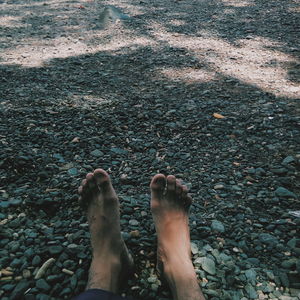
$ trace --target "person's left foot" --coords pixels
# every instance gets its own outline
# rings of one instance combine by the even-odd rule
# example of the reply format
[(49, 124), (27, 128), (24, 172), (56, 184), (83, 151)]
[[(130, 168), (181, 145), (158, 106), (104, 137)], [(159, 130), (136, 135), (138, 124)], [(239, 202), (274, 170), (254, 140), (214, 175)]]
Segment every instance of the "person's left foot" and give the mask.
[(133, 266), (133, 261), (121, 236), (120, 224), (119, 201), (111, 182), (109, 175), (102, 169), (97, 169), (92, 173), (88, 173), (82, 183), (78, 190), (80, 196), (79, 200), (82, 206), (86, 208), (91, 238), (92, 252), (93, 256), (90, 268), (87, 289), (96, 288), (105, 290), (115, 292), (119, 289), (120, 281), (124, 279), (128, 274), (132, 272)]

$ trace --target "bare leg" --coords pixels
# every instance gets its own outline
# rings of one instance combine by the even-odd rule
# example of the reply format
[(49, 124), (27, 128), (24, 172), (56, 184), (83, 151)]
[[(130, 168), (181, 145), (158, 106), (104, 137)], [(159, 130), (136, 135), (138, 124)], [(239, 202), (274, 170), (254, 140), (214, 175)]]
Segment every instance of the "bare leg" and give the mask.
[(108, 174), (103, 169), (98, 169), (91, 173), (87, 174), (86, 179), (83, 180), (79, 190), (81, 204), (86, 208), (91, 237), (92, 253), (93, 257), (89, 272), (89, 277), (87, 289), (95, 288), (113, 292), (117, 292), (121, 282), (133, 266), (133, 261), (127, 250), (126, 246), (121, 236), (120, 225), (119, 202), (118, 198), (115, 192)]
[(198, 283), (195, 271), (191, 259), (189, 223), (189, 219), (188, 210), (192, 200), (188, 195), (186, 186), (183, 186), (174, 176), (170, 175), (166, 178), (163, 174), (159, 174), (153, 177), (150, 187), (151, 189), (151, 209), (157, 233), (158, 241), (158, 248), (157, 252), (158, 264), (158, 270), (162, 272), (168, 282), (175, 300), (205, 300)]

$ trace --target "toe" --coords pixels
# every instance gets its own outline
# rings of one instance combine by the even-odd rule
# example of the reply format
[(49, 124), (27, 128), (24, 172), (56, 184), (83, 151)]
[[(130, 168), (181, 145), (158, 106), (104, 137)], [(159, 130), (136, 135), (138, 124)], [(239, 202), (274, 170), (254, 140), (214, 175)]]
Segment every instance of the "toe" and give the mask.
[(180, 180), (178, 179), (176, 179), (176, 195), (178, 199), (181, 199), (182, 194), (183, 190), (183, 187)]
[(168, 197), (169, 196), (174, 197), (174, 196), (176, 192), (176, 180), (175, 176), (171, 175), (167, 176), (167, 189), (166, 193)]
[(158, 174), (153, 177), (151, 182), (150, 187), (152, 191), (164, 191), (166, 184), (166, 179), (164, 175), (162, 174)]
[(189, 194), (185, 199), (185, 208), (188, 209), (189, 209), (190, 205), (191, 207), (192, 202), (192, 198)]
[(101, 169), (96, 169), (93, 174), (94, 177), (97, 185), (104, 191), (110, 188), (111, 186), (110, 178), (108, 174), (105, 170)]
[(166, 179), (165, 175), (161, 174), (156, 174), (152, 179), (150, 185), (151, 192), (153, 197), (160, 198), (163, 194), (164, 191), (166, 187)]
[(188, 188), (185, 186), (183, 186), (182, 189), (183, 190), (182, 193), (182, 198), (184, 206), (184, 207), (188, 209), (190, 206), (192, 202), (192, 198), (191, 197), (188, 193)]
[(86, 185), (85, 183), (86, 188), (90, 190), (95, 188), (96, 186), (95, 178), (94, 177), (93, 173), (88, 173), (86, 176)]
[(81, 186), (83, 185), (79, 186), (78, 190), (78, 194), (81, 195), (83, 191), (83, 186)]
[(155, 198), (160, 199), (163, 195), (166, 185), (166, 177), (162, 174), (156, 174), (152, 179), (150, 186), (152, 197)]

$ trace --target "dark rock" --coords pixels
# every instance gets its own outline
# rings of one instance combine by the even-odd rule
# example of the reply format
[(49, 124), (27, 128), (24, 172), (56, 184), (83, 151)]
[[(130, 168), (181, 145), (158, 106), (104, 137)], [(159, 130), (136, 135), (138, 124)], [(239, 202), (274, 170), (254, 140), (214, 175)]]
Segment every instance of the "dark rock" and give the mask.
[(61, 253), (63, 251), (63, 247), (58, 245), (52, 245), (54, 246), (50, 246), (48, 249), (48, 250), (51, 255), (55, 255)]
[(105, 154), (103, 152), (97, 149), (96, 149), (92, 151), (91, 154), (93, 156), (97, 157), (101, 157)]
[(41, 260), (40, 256), (36, 255), (35, 255), (32, 261), (32, 265), (35, 266), (39, 266), (41, 262)]
[(51, 290), (51, 286), (43, 279), (38, 279), (36, 282), (36, 287), (40, 290), (46, 292)]
[(290, 285), (288, 277), (286, 273), (282, 271), (280, 273), (279, 271), (279, 276), (281, 283), (283, 287), (287, 287), (287, 289)]
[(267, 244), (275, 247), (278, 242), (278, 239), (272, 235), (267, 233), (262, 233), (259, 235), (259, 239), (263, 244)]
[(282, 164), (284, 165), (289, 164), (295, 161), (295, 160), (293, 156), (287, 156), (284, 160), (283, 158)]
[(275, 194), (279, 197), (284, 198), (297, 198), (297, 197), (294, 193), (283, 187), (279, 187), (275, 190)]
[(25, 291), (30, 287), (30, 282), (28, 281), (22, 280), (16, 285), (11, 295), (10, 294), (10, 299), (15, 300), (23, 299), (22, 298), (23, 296)]
[(213, 220), (211, 225), (211, 229), (214, 231), (222, 233), (225, 231), (225, 227), (224, 227), (223, 223), (217, 220)]

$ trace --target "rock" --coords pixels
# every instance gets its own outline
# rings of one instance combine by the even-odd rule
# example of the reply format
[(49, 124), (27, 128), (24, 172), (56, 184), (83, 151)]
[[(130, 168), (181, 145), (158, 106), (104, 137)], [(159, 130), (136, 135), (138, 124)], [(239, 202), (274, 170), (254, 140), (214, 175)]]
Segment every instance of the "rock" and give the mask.
[(8, 208), (10, 203), (8, 202), (10, 201), (1, 200), (0, 203), (0, 208)]
[(253, 269), (249, 269), (245, 271), (245, 275), (250, 284), (255, 285), (256, 280), (256, 276), (257, 274), (255, 270)]
[(274, 246), (275, 247), (278, 242), (278, 239), (272, 235), (267, 233), (263, 233), (259, 234), (259, 239), (263, 244), (267, 244), (271, 246)]
[(36, 287), (40, 290), (46, 292), (50, 290), (51, 288), (51, 286), (43, 279), (38, 279), (36, 282)]
[(138, 226), (139, 225), (139, 221), (135, 220), (136, 219), (132, 219), (130, 220), (129, 221), (129, 225), (134, 226)]
[(130, 17), (122, 12), (119, 8), (118, 8), (114, 6), (110, 5), (106, 7), (105, 7), (101, 13), (100, 14), (98, 22), (98, 26), (100, 29), (104, 29), (108, 27), (109, 25), (114, 23), (118, 20), (128, 20)]
[(295, 161), (294, 157), (292, 156), (287, 156), (287, 157), (283, 159), (282, 164), (285, 165), (289, 164)]
[(288, 288), (290, 284), (289, 281), (288, 277), (286, 273), (282, 271), (283, 272), (279, 272), (279, 277), (283, 287), (287, 287)]
[(146, 280), (150, 283), (156, 283), (158, 279), (157, 278), (156, 276), (151, 276)]
[(16, 285), (13, 291), (10, 296), (10, 299), (14, 300), (18, 300), (23, 298), (24, 294), (24, 293), (30, 286), (30, 282), (26, 280), (22, 280)]
[(245, 290), (247, 294), (250, 299), (257, 299), (258, 296), (256, 291), (252, 285), (248, 284), (245, 286)]
[(32, 265), (35, 266), (36, 266), (40, 265), (41, 261), (41, 260), (40, 256), (36, 255), (35, 255), (32, 261)]
[(72, 176), (74, 176), (78, 175), (78, 171), (77, 168), (72, 168), (68, 170), (68, 174)]
[(296, 258), (290, 258), (292, 259), (284, 260), (281, 264), (281, 266), (286, 269), (292, 269), (296, 266), (297, 260)]
[(18, 198), (13, 198), (9, 200), (9, 205), (12, 206), (18, 206), (22, 203), (22, 199)]
[(63, 251), (63, 247), (58, 245), (54, 245), (49, 247), (48, 246), (48, 250), (51, 255), (53, 255), (61, 253)]
[(197, 254), (199, 251), (197, 244), (196, 244), (192, 242), (191, 243), (191, 251), (193, 255)]
[(97, 149), (96, 149), (92, 151), (91, 154), (93, 156), (97, 157), (101, 157), (105, 154), (103, 152)]
[(224, 189), (225, 186), (222, 184), (216, 184), (214, 187), (215, 191), (216, 190)]
[(225, 231), (225, 227), (224, 227), (223, 223), (217, 220), (213, 220), (211, 225), (211, 229), (214, 231), (222, 233)]
[(256, 266), (258, 266), (260, 264), (260, 260), (256, 258), (248, 258), (247, 261), (248, 262), (253, 265)]
[(123, 155), (128, 154), (128, 151), (127, 150), (115, 147), (113, 147), (112, 149), (111, 147), (111, 152), (115, 153), (116, 154)]
[(297, 198), (296, 194), (295, 194), (287, 189), (283, 187), (279, 187), (275, 190), (275, 194), (280, 198)]
[(215, 262), (211, 259), (207, 257), (200, 257), (195, 260), (195, 264), (200, 264), (203, 270), (212, 275), (215, 275), (216, 273)]

